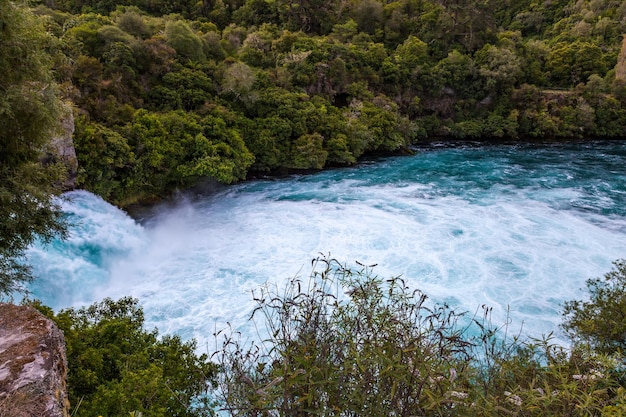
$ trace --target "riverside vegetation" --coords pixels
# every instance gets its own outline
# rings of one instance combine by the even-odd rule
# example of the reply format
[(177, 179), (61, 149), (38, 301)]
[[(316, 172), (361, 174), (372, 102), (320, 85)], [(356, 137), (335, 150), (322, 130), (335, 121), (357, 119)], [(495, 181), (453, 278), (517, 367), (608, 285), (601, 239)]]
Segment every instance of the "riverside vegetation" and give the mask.
[(175, 336), (157, 340), (157, 332), (143, 330), (143, 313), (135, 299), (106, 300), (86, 308), (64, 310), (55, 315), (49, 308), (35, 304), (64, 330), (68, 346), (69, 396), (76, 416), (122, 416), (142, 414), (148, 416), (213, 416), (220, 410), (234, 416), (618, 416), (626, 414), (626, 365), (623, 349), (626, 342), (626, 261), (615, 261), (614, 269), (601, 278), (589, 279), (590, 301), (572, 301), (565, 304), (563, 326), (574, 342), (569, 349), (552, 342), (549, 334), (538, 340), (515, 334), (510, 323), (495, 325), (489, 320), (489, 308), (485, 306), (476, 314), (455, 311), (446, 306), (430, 304), (425, 294), (407, 287), (401, 277), (379, 278), (368, 265), (349, 268), (326, 256), (314, 259), (310, 276), (293, 278), (285, 287), (264, 286), (253, 295), (257, 305), (251, 317), (260, 333), (258, 342), (244, 342), (228, 328), (215, 333), (216, 347), (211, 358), (195, 353), (195, 342), (183, 342)]
[(580, 138), (623, 138), (626, 124), (626, 48), (622, 36), (626, 31), (626, 5), (616, 0), (559, 0), (547, 2), (496, 0), (295, 0), (201, 0), (194, 2), (163, 0), (32, 0), (33, 11), (52, 38), (47, 48), (62, 97), (75, 105), (76, 121), (75, 144), (80, 167), (78, 185), (119, 206), (157, 199), (207, 178), (229, 184), (255, 175), (353, 164), (366, 153), (408, 152), (411, 144), (434, 137), (471, 140), (546, 140)]
[[(57, 127), (62, 100), (74, 105), (80, 186), (122, 206), (161, 197), (206, 178), (227, 183), (258, 174), (352, 164), (369, 152), (400, 152), (423, 138), (539, 140), (565, 138), (622, 138), (626, 122), (626, 53), (622, 37), (626, 27), (626, 4), (610, 0), (533, 2), (442, 0), (354, 1), (210, 0), (194, 2), (126, 0), (119, 2), (73, 0), (20, 2), (0, 1), (0, 293), (10, 294), (31, 277), (21, 257), (35, 239), (47, 240), (67, 229), (52, 196), (60, 191), (64, 172), (45, 147)], [(512, 337), (489, 323), (488, 308), (478, 318), (427, 303), (426, 297), (405, 287), (401, 279), (379, 280), (368, 267), (353, 270), (321, 257), (308, 280), (295, 279), (283, 290), (267, 288), (256, 298), (268, 339), (249, 347), (227, 333), (213, 358), (197, 354), (194, 343), (143, 329), (143, 314), (136, 299), (106, 300), (88, 308), (55, 312), (39, 305), (67, 333), (70, 395), (76, 415), (121, 415), (180, 416), (211, 415), (221, 406), (233, 415), (624, 415), (626, 410), (623, 355), (626, 270), (621, 260), (605, 277), (589, 281), (590, 301), (573, 301), (565, 305), (564, 329), (572, 336), (572, 349), (561, 348), (549, 340)]]

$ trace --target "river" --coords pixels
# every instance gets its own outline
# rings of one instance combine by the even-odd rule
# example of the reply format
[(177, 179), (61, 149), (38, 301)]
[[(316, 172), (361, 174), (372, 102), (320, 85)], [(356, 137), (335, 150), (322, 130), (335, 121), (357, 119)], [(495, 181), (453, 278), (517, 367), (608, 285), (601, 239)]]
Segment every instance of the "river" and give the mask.
[(311, 259), (323, 252), (350, 266), (358, 262), (378, 265), (373, 269), (379, 277), (403, 276), (409, 285), (426, 293), (432, 300), (472, 314), (483, 305), (491, 306), (494, 324), (507, 322), (532, 337), (555, 332), (557, 340), (564, 340), (558, 328), (563, 301), (586, 298), (585, 280), (609, 272), (615, 259), (626, 257), (626, 142), (592, 142), (587, 144), (448, 146), (434, 144), (417, 150), (414, 156), (391, 157), (362, 163), (355, 167), (329, 170), (309, 175), (257, 180), (226, 187), (208, 194), (181, 196), (174, 202), (153, 207), (138, 220), (84, 190), (65, 194), (62, 205), (72, 225), (69, 239), (46, 246), (34, 245), (27, 253), (37, 280), (29, 287), (34, 296), (55, 309), (83, 306), (106, 297), (136, 296), (144, 308), (148, 327), (198, 340), (200, 346), (211, 342), (211, 333), (229, 323), (239, 328), (250, 329), (246, 322), (253, 305), (251, 291), (268, 281), (280, 284), (297, 275), (306, 276), (310, 271)]

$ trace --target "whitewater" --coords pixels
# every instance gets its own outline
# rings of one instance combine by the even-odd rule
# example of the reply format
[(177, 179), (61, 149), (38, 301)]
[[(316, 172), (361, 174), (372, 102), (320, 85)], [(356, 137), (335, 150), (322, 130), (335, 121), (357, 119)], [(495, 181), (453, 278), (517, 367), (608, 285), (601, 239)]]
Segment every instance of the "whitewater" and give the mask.
[(450, 147), (436, 144), (418, 149), (415, 155), (366, 161), (357, 166), (304, 175), (250, 181), (201, 194), (186, 194), (132, 217), (85, 190), (66, 193), (60, 204), (72, 224), (68, 240), (33, 246), (27, 253), (36, 278), (29, 288), (33, 295), (56, 310), (90, 304), (108, 297), (136, 296), (144, 309), (148, 328), (157, 327), (159, 332), (197, 339), (200, 346), (211, 343), (213, 332), (229, 324), (249, 333), (248, 317), (254, 306), (251, 291), (269, 281), (281, 285), (296, 276), (308, 276), (312, 259), (322, 252), (348, 265), (375, 264), (374, 273), (383, 278), (402, 276), (411, 288), (422, 290), (432, 300), (472, 314), (485, 305), (492, 308), (492, 320), (496, 325), (510, 321), (512, 328), (522, 328), (524, 334), (538, 337), (554, 332), (556, 340), (564, 340), (559, 328), (563, 301), (586, 298), (585, 280), (608, 273), (614, 260), (626, 257), (626, 143), (622, 142), (595, 142), (583, 144), (473, 146)]

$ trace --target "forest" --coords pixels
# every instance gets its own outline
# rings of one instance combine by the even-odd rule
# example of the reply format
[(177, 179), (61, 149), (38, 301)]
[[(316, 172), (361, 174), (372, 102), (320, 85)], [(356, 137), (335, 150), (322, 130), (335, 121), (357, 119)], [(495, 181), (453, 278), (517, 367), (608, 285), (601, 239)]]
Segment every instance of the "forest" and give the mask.
[(121, 207), (157, 200), (177, 189), (189, 187), (206, 178), (228, 184), (256, 176), (355, 164), (363, 155), (411, 152), (411, 145), (432, 139), (522, 141), (624, 138), (626, 117), (626, 4), (617, 0), (558, 0), (545, 2), (497, 0), (297, 0), (201, 0), (196, 2), (164, 0), (43, 0), (31, 5), (54, 39), (48, 47), (54, 74), (63, 98), (74, 106), (76, 128), (74, 139), (80, 167), (78, 185)]

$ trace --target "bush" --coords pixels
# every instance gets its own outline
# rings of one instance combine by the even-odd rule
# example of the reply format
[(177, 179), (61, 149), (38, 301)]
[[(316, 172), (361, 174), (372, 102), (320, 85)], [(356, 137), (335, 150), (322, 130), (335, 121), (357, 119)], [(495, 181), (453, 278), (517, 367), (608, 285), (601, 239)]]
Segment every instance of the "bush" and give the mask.
[(214, 415), (206, 393), (216, 374), (216, 366), (209, 361), (206, 355), (196, 355), (194, 341), (184, 342), (177, 336), (164, 336), (158, 340), (156, 330), (150, 331), (143, 330), (144, 318), (143, 312), (136, 299), (127, 297), (116, 301), (109, 298), (85, 308), (63, 310), (56, 315), (48, 308), (35, 303), (35, 307), (54, 320), (65, 335), (68, 365), (68, 393), (73, 411), (72, 416), (96, 416), (109, 417), (128, 416), (130, 412), (142, 413), (151, 417), (197, 417)]
[(401, 415), (423, 415), (425, 410), (451, 411), (462, 398), (443, 394), (463, 390), (467, 381), (461, 378), (470, 360), (469, 345), (461, 336), (457, 324), (458, 315), (446, 307), (427, 308), (425, 295), (410, 291), (400, 277), (384, 281), (370, 274), (368, 268), (355, 272), (324, 258), (313, 261), (316, 266), (308, 282), (293, 279), (283, 292), (266, 287), (255, 297), (258, 305), (253, 317), (261, 314), (265, 320), (268, 337), (263, 343), (247, 349), (227, 335), (218, 362), (225, 368), (220, 378), (225, 407), (234, 415), (328, 415), (333, 414), (378, 416)]
[(233, 416), (492, 416), (496, 415), (545, 416), (614, 415), (625, 410), (625, 390), (620, 386), (619, 367), (613, 359), (581, 347), (570, 350), (551, 342), (551, 337), (524, 340), (506, 335), (505, 328), (494, 327), (489, 320), (490, 308), (483, 306), (484, 315), (471, 317), (454, 311), (445, 305), (429, 305), (426, 294), (409, 289), (400, 277), (384, 280), (373, 275), (371, 267), (361, 265), (359, 270), (350, 269), (331, 259), (323, 257), (314, 260), (312, 272), (307, 280), (293, 278), (284, 289), (267, 285), (254, 295), (257, 306), (250, 319), (261, 332), (261, 342), (244, 343), (227, 331), (216, 332), (216, 338), (223, 338), (221, 348), (213, 355), (222, 368), (216, 393), (223, 409)]
[(614, 269), (599, 278), (589, 279), (586, 284), (590, 294), (590, 301), (575, 300), (564, 303), (564, 322), (562, 326), (575, 343), (587, 343), (600, 352), (609, 354), (616, 353), (624, 354), (626, 346), (626, 260), (618, 260), (614, 262)]
[(604, 278), (587, 281), (592, 295), (590, 302), (566, 302), (564, 326), (577, 343), (570, 349), (551, 342), (551, 335), (538, 339), (508, 335), (509, 323), (497, 328), (490, 323), (490, 308), (482, 305), (482, 315), (459, 314), (445, 305), (431, 304), (425, 294), (411, 290), (399, 276), (384, 280), (374, 275), (372, 265), (351, 269), (332, 259), (321, 257), (312, 261), (312, 271), (307, 279), (293, 278), (283, 289), (267, 284), (253, 295), (257, 305), (250, 318), (260, 331), (260, 342), (245, 343), (227, 331), (216, 332), (215, 338), (224, 338), (211, 363), (206, 355), (196, 355), (194, 341), (184, 343), (174, 335), (157, 339), (157, 331), (145, 331), (143, 313), (136, 300), (128, 297), (117, 301), (106, 299), (87, 308), (64, 310), (55, 315), (48, 307), (35, 305), (55, 321), (65, 333), (69, 366), (68, 385), (75, 416), (100, 415), (104, 417), (135, 415), (195, 417), (215, 415), (217, 404), (231, 416), (509, 416), (607, 416), (626, 415), (626, 377), (619, 333), (625, 324), (623, 318), (626, 263), (620, 260)]

